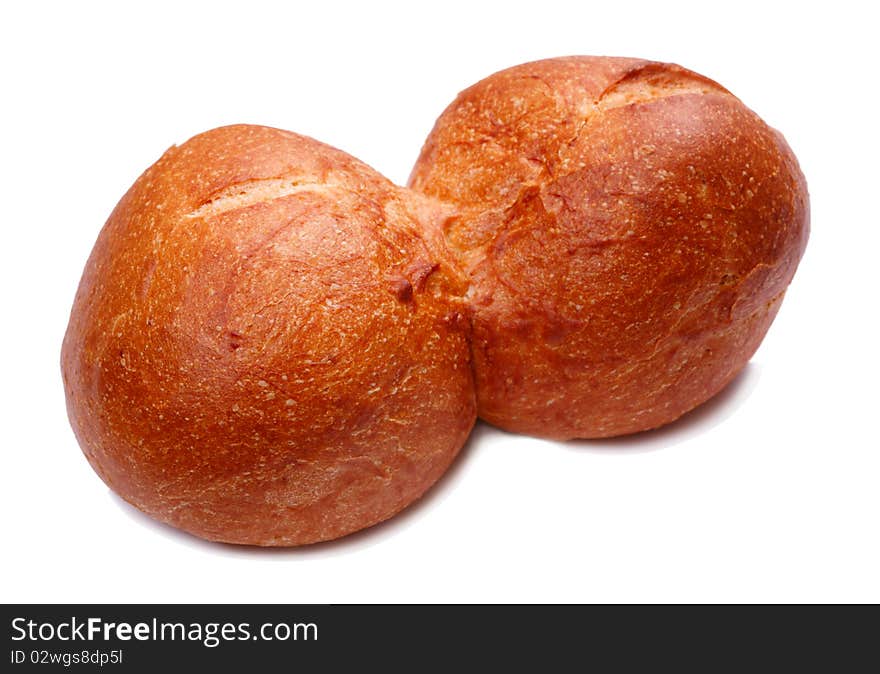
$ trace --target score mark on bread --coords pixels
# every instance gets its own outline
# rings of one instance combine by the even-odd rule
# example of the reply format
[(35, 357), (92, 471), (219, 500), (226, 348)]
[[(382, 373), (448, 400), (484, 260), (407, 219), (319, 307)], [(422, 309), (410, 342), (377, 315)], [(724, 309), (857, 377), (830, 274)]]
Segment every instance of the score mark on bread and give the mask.
[(208, 217), (222, 213), (242, 209), (260, 203), (271, 201), (302, 192), (314, 192), (326, 194), (342, 188), (336, 185), (328, 183), (301, 181), (296, 178), (288, 178), (280, 177), (274, 178), (251, 180), (229, 186), (212, 195), (195, 210), (186, 215), (190, 218)]

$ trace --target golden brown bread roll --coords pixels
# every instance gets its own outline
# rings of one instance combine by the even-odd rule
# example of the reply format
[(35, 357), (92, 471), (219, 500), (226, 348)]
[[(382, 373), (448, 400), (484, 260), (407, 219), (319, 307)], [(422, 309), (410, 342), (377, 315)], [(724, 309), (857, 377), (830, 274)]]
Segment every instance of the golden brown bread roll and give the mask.
[(413, 189), (457, 205), (461, 212), (446, 222), (447, 235), (471, 279), (474, 360), (480, 416), (504, 429), (553, 438), (586, 438), (612, 436), (653, 428), (674, 420), (720, 391), (750, 359), (773, 319), (806, 245), (809, 223), (807, 187), (796, 160), (783, 138), (717, 83), (678, 66), (633, 59), (574, 57), (529, 63), (494, 74), (461, 93), (439, 118), (409, 179)]
[(233, 126), (206, 132), (167, 152), (138, 179), (110, 216), (85, 267), (61, 353), (69, 416), (84, 453), (103, 480), (123, 498), (155, 518), (210, 540), (259, 545), (296, 545), (335, 538), (386, 519), (416, 499), (448, 468), (476, 419), (463, 293), (467, 290), (436, 225), (436, 204), (396, 186), (347, 154), (296, 134), (258, 126)]

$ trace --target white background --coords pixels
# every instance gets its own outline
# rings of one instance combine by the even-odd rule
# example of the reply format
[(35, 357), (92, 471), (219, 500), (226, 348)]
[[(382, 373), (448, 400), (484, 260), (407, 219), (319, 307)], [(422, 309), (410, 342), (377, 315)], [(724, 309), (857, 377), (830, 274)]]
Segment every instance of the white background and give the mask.
[[(2, 242), (2, 504), (3, 542), (0, 600), (7, 602), (137, 602), (880, 601), (880, 444), (877, 437), (878, 397), (878, 109), (876, 22), (866, 15), (870, 3), (557, 2), (499, 3), (292, 3), (3, 3), (0, 13)], [(273, 125), (310, 135), (355, 154), (397, 182), (403, 182), (435, 118), (459, 90), (499, 69), (538, 58), (579, 53), (638, 56), (681, 63), (719, 81), (785, 134), (800, 160), (811, 191), (813, 231), (805, 257), (767, 339), (742, 376), (716, 400), (667, 429), (615, 441), (560, 444), (513, 436), (479, 425), (455, 467), (424, 500), (388, 523), (340, 541), (301, 549), (264, 551), (209, 544), (154, 523), (111, 495), (83, 458), (67, 423), (59, 366), (60, 345), (79, 276), (100, 227), (129, 184), (169, 146), (217, 125), (239, 122)]]

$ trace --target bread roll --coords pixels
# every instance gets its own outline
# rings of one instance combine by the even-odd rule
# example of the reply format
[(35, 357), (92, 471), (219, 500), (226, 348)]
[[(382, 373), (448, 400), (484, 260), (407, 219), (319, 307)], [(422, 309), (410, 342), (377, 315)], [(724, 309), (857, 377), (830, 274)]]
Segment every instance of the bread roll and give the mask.
[(806, 245), (809, 227), (808, 190), (796, 160), (784, 139), (719, 84), (679, 66), (632, 59), (573, 57), (527, 63), (493, 75), (462, 92), (440, 117), (424, 146), (410, 180), (411, 188), (458, 206), (459, 214), (446, 222), (446, 232), (471, 280), (470, 301), (474, 313), (473, 344), (479, 415), (504, 429), (551, 438), (598, 438), (651, 429), (670, 422), (719, 392), (746, 365), (771, 323)]
[(437, 205), (395, 186), (358, 160), (304, 136), (259, 126), (233, 126), (206, 132), (167, 152), (139, 178), (117, 206), (98, 237), (76, 296), (62, 350), (62, 368), (70, 420), (84, 453), (102, 479), (125, 500), (159, 520), (214, 541), (269, 546), (297, 545), (332, 539), (380, 522), (414, 501), (440, 477), (462, 446), (476, 418), (463, 294), (467, 288), (436, 227)]

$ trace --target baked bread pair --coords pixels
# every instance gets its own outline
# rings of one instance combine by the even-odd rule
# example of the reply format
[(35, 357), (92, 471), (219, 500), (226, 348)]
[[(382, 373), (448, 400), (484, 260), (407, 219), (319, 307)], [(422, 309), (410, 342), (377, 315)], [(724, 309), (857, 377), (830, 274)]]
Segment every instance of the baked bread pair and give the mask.
[(461, 93), (438, 120), (413, 170), (408, 189), (396, 186), (359, 160), (315, 140), (277, 129), (242, 125), (214, 129), (168, 151), (127, 191), (102, 230), (79, 285), (62, 351), (62, 368), (70, 420), (84, 453), (103, 480), (123, 498), (157, 519), (210, 540), (257, 545), (296, 545), (332, 539), (385, 520), (419, 497), (443, 474), (467, 438), (477, 416), (508, 430), (557, 439), (609, 437), (658, 427), (681, 416), (721, 390), (746, 364), (771, 324), (805, 247), (809, 229), (808, 190), (795, 158), (781, 136), (717, 83), (677, 66), (633, 59), (573, 57), (526, 64), (495, 74)]

